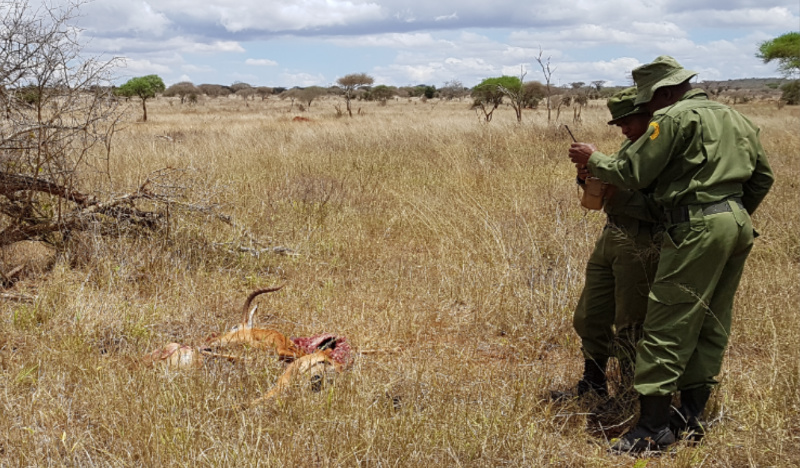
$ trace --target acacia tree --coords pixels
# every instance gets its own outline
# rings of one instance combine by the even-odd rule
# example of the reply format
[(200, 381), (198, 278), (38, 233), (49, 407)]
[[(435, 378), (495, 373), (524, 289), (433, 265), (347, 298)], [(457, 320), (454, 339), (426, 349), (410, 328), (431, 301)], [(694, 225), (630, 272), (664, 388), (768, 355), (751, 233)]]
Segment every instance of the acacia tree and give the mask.
[(222, 96), (226, 96), (230, 94), (230, 89), (224, 86), (217, 84), (202, 84), (197, 87), (201, 92), (210, 98), (214, 98)]
[(344, 97), (346, 102), (346, 108), (350, 117), (352, 117), (351, 100), (353, 98), (355, 91), (366, 86), (368, 86), (374, 83), (374, 79), (365, 73), (356, 73), (354, 74), (349, 74), (342, 77), (337, 80), (338, 85), (342, 88)]
[(515, 77), (503, 76), (502, 77), (488, 78), (473, 88), (471, 95), (473, 99), (472, 109), (481, 110), (484, 116), (484, 120), (489, 123), (492, 119), (493, 113), (501, 103), (505, 94), (500, 87), (511, 88), (518, 87), (519, 79)]
[[(286, 111), (291, 113), (295, 100), (297, 100), (305, 104), (310, 108), (313, 101), (319, 97), (326, 95), (328, 93), (328, 89), (317, 86), (309, 86), (311, 87), (301, 88), (297, 87), (283, 91), (279, 96), (282, 99), (290, 99), (290, 108)], [(301, 103), (301, 111), (304, 110)]]
[[(774, 39), (762, 42), (759, 47), (759, 52), (755, 55), (764, 61), (764, 63), (768, 63), (774, 60), (778, 62), (780, 72), (787, 77), (795, 76), (800, 74), (800, 33), (796, 32), (792, 32), (781, 35)], [(791, 105), (795, 105), (800, 103), (800, 80), (795, 80), (782, 86), (782, 100)]]
[(133, 78), (118, 88), (118, 94), (122, 96), (129, 97), (137, 96), (142, 100), (143, 116), (142, 121), (147, 121), (147, 115), (146, 102), (148, 99), (155, 98), (157, 94), (165, 91), (165, 86), (163, 80), (157, 75), (147, 75)]
[(269, 96), (273, 94), (273, 88), (265, 86), (260, 86), (255, 88), (255, 91), (256, 95), (260, 96), (262, 100), (266, 100)]
[(230, 88), (236, 96), (242, 97), (243, 101), (244, 101), (246, 106), (248, 106), (247, 100), (251, 98), (254, 99), (256, 92), (255, 88), (250, 85), (250, 84), (242, 82), (234, 82), (230, 87)]
[(310, 108), (314, 100), (319, 98), (327, 94), (327, 89), (319, 86), (310, 86), (300, 89), (296, 89), (296, 95), (297, 99), (306, 104)]
[(591, 82), (592, 86), (594, 90), (592, 98), (596, 99), (601, 97), (601, 91), (606, 82), (605, 80), (596, 80)]
[(244, 82), (238, 82), (238, 81), (233, 83), (230, 87), (231, 90), (235, 93), (243, 89), (249, 89), (253, 87), (249, 84)]
[(247, 99), (255, 99), (256, 92), (255, 88), (249, 87), (251, 88), (242, 88), (235, 92), (235, 95), (242, 97), (245, 102), (245, 105), (248, 106)]
[(786, 76), (791, 76), (800, 72), (800, 32), (792, 32), (781, 35), (774, 39), (765, 41), (760, 44), (759, 52), (755, 55), (766, 63), (773, 61), (777, 61), (779, 65), (779, 71)]
[(192, 94), (196, 95), (201, 93), (200, 89), (197, 88), (193, 83), (189, 82), (180, 82), (170, 86), (164, 91), (163, 95), (169, 97), (174, 96), (178, 96), (180, 99), (180, 103), (184, 104), (186, 98)]
[(526, 73), (521, 65), (519, 77), (501, 77), (505, 79), (497, 85), (499, 89), (504, 95), (508, 97), (515, 112), (518, 123), (522, 123), (522, 110), (524, 106), (525, 98), (525, 90), (523, 86), (523, 80), (527, 72)]

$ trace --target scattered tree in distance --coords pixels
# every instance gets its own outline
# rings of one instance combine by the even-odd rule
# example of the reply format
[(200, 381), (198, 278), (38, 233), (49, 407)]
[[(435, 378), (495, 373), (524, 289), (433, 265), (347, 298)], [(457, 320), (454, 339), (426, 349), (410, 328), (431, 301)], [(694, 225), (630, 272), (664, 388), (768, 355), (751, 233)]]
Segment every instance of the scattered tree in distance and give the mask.
[(146, 103), (147, 99), (155, 98), (157, 94), (165, 91), (165, 86), (163, 81), (158, 75), (148, 75), (146, 76), (133, 78), (118, 88), (117, 93), (122, 96), (129, 97), (137, 96), (142, 100), (143, 112), (143, 116), (142, 121), (147, 121), (147, 114)]
[(342, 89), (344, 98), (345, 98), (347, 111), (350, 117), (352, 117), (351, 102), (355, 91), (366, 86), (373, 84), (374, 80), (372, 77), (365, 73), (355, 73), (346, 75), (338, 79), (337, 82)]

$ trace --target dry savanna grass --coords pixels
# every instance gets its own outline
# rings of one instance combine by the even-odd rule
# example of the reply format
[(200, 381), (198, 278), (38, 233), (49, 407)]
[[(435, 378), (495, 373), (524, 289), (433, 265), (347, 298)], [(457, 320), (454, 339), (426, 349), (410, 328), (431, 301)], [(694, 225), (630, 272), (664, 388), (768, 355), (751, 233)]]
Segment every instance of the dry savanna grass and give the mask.
[[(167, 166), (188, 170), (195, 195), (213, 201), (236, 220), (236, 229), (210, 216), (199, 222), (176, 215), (170, 230), (143, 237), (76, 235), (48, 273), (27, 277), (14, 286), (15, 294), (33, 297), (32, 302), (0, 300), (0, 465), (153, 466), (453, 466), (688, 467), (797, 466), (800, 461), (800, 320), (796, 317), (800, 262), (800, 144), (798, 108), (756, 101), (737, 107), (758, 125), (778, 182), (753, 219), (760, 233), (737, 295), (733, 332), (719, 387), (709, 405), (713, 426), (702, 447), (679, 445), (672, 454), (640, 460), (606, 453), (607, 440), (632, 423), (633, 406), (619, 408), (618, 419), (598, 421), (579, 403), (555, 404), (545, 398), (551, 389), (568, 389), (579, 377), (582, 359), (571, 321), (586, 262), (604, 222), (602, 214), (581, 209), (566, 151), (570, 140), (564, 130), (547, 123), (544, 111), (527, 111), (518, 126), (511, 108), (499, 108), (491, 124), (482, 123), (465, 102), (390, 101), (387, 106), (356, 102), (354, 118), (337, 118), (333, 100), (316, 102), (303, 114), (288, 112), (288, 101), (207, 100), (193, 107), (161, 100), (148, 103), (149, 122), (137, 123), (139, 108), (134, 102), (131, 120), (115, 137), (106, 190), (123, 192), (137, 187), (151, 171)], [(284, 368), (274, 357), (251, 350), (244, 362), (210, 361), (199, 368), (176, 370), (136, 365), (141, 356), (172, 341), (200, 346), (206, 337), (238, 323), (242, 301), (252, 290), (286, 282), (284, 290), (259, 297), (256, 323), (294, 337), (330, 332), (345, 336), (356, 349), (401, 347), (403, 351), (357, 355), (353, 367), (315, 393), (302, 383), (280, 398), (252, 408), (246, 404), (269, 391)], [(600, 101), (583, 110), (583, 122), (573, 124), (571, 110), (561, 115), (578, 137), (612, 153), (621, 142), (619, 131), (606, 125), (607, 111)], [(256, 255), (236, 248), (243, 242), (242, 229), (275, 250)]]

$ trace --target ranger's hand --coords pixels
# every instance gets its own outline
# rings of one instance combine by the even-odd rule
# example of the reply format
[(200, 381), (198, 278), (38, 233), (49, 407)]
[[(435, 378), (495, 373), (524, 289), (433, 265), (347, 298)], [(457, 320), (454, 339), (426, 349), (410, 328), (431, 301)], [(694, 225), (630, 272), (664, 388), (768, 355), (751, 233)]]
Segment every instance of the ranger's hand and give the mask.
[(577, 172), (577, 178), (582, 181), (586, 181), (585, 180), (590, 174), (588, 168), (584, 165), (580, 164), (576, 164)]
[(572, 162), (579, 165), (586, 165), (590, 157), (593, 152), (597, 151), (597, 149), (594, 145), (585, 143), (572, 143), (569, 150), (569, 156)]

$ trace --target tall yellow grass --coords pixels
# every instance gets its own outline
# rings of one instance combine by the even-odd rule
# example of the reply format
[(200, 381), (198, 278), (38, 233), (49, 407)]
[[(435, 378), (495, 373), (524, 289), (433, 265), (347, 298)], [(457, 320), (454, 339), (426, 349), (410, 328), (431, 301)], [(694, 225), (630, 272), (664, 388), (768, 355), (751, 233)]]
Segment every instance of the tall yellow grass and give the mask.
[[(36, 296), (34, 304), (0, 302), (0, 465), (159, 466), (421, 466), (634, 466), (633, 459), (607, 454), (605, 440), (630, 423), (631, 407), (605, 433), (579, 404), (555, 405), (545, 399), (549, 389), (567, 389), (578, 379), (582, 361), (571, 321), (587, 258), (604, 222), (603, 215), (580, 208), (572, 168), (565, 154), (571, 139), (541, 111), (526, 111), (523, 124), (517, 126), (512, 109), (501, 108), (488, 126), (462, 102), (357, 103), (361, 114), (336, 119), (333, 101), (318, 101), (304, 114), (311, 122), (296, 122), (287, 102), (207, 101), (192, 107), (160, 100), (148, 105), (148, 123), (130, 123), (116, 135), (106, 191), (123, 191), (138, 186), (150, 171), (166, 166), (190, 169), (196, 178), (195, 194), (210, 196), (252, 234), (272, 246), (289, 248), (298, 255), (263, 254), (257, 257), (234, 250), (241, 233), (210, 217), (202, 224), (178, 221), (169, 232), (139, 239), (84, 236), (75, 240), (50, 274), (18, 284), (17, 290)], [(703, 447), (678, 446), (674, 453), (649, 460), (646, 466), (798, 466), (800, 453), (800, 325), (797, 314), (800, 261), (800, 124), (798, 109), (755, 102), (739, 108), (762, 128), (762, 138), (778, 181), (754, 218), (759, 236), (737, 296), (733, 333), (719, 388), (709, 404), (714, 425)], [(270, 388), (282, 370), (270, 357), (234, 364), (212, 362), (198, 370), (175, 372), (135, 366), (138, 357), (173, 340), (192, 345), (238, 321), (241, 302), (252, 289), (286, 281), (283, 291), (260, 298), (259, 322), (295, 337), (330, 331), (345, 336), (357, 348), (403, 347), (403, 352), (359, 357), (352, 369), (318, 394), (301, 387), (278, 401), (250, 410), (241, 406)], [(584, 110), (582, 124), (566, 120), (578, 138), (611, 152), (622, 142), (618, 130), (606, 125), (606, 107), (598, 101)]]

